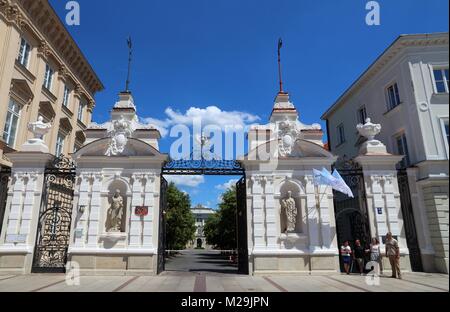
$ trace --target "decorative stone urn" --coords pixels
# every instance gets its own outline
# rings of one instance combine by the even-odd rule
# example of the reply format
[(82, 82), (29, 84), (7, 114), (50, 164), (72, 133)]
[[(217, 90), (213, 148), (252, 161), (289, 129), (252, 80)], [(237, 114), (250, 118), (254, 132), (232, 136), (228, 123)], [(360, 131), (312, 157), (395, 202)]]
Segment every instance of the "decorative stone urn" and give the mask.
[(52, 126), (50, 123), (44, 123), (41, 115), (36, 122), (30, 123), (28, 125), (28, 130), (33, 134), (33, 138), (27, 140), (26, 144), (23, 144), (21, 150), (24, 152), (36, 152), (49, 153), (49, 150), (44, 141), (44, 136), (51, 130)]
[(381, 132), (382, 128), (381, 124), (373, 124), (370, 118), (367, 118), (365, 124), (358, 124), (357, 129), (360, 135), (368, 139), (362, 146), (360, 150), (360, 155), (373, 154), (387, 154), (387, 149), (385, 145), (379, 141), (374, 138)]

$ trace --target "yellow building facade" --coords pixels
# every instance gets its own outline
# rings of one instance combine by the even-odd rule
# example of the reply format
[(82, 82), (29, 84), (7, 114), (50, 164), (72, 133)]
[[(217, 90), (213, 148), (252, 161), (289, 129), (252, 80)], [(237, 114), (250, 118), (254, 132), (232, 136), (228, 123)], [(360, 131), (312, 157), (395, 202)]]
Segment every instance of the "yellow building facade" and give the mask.
[(45, 137), (45, 142), (50, 149), (50, 153), (56, 155), (73, 153), (84, 144), (85, 139), (84, 131), (91, 121), (92, 113), (95, 106), (94, 94), (103, 89), (103, 85), (60, 19), (47, 0), (0, 0), (0, 167), (10, 167), (11, 163), (4, 154), (21, 150), (21, 146), (31, 135), (27, 129), (28, 123), (36, 121), (40, 117), (53, 125), (51, 133)]

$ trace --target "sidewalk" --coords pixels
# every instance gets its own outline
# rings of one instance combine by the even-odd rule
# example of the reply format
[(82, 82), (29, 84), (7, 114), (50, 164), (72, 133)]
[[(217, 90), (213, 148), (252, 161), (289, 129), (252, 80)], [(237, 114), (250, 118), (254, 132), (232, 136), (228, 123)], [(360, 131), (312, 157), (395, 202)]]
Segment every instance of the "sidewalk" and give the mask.
[(326, 276), (246, 276), (229, 274), (207, 273), (173, 272), (166, 272), (161, 275), (152, 277), (148, 276), (135, 277), (125, 276), (81, 276), (79, 286), (70, 286), (66, 284), (65, 276), (60, 274), (50, 275), (6, 276), (0, 276), (0, 292), (449, 292), (449, 276), (441, 274), (405, 273), (403, 280), (397, 280), (386, 277), (381, 277), (379, 286), (371, 286), (366, 283), (366, 278), (358, 275), (349, 276), (337, 274)]

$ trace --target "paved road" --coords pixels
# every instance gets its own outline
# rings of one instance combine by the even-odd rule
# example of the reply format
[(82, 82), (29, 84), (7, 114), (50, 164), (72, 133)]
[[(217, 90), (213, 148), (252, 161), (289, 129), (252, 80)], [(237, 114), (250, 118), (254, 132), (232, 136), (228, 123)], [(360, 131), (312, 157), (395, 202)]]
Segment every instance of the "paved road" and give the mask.
[(228, 256), (221, 256), (220, 252), (203, 250), (186, 250), (180, 252), (178, 255), (170, 258), (166, 261), (166, 272), (196, 272), (194, 273), (206, 272), (220, 274), (237, 274), (237, 266), (233, 266), (230, 262)]

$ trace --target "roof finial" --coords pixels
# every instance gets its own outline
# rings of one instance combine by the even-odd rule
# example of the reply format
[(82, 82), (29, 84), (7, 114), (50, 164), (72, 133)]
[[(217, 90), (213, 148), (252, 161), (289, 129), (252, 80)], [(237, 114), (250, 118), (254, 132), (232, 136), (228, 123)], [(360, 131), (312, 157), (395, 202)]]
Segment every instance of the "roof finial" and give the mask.
[(129, 51), (128, 68), (128, 70), (126, 84), (125, 92), (129, 93), (130, 91), (129, 87), (130, 83), (131, 66), (132, 58), (132, 40), (130, 35), (127, 41), (127, 43)]
[(279, 81), (280, 93), (284, 93), (283, 88), (282, 72), (281, 59), (281, 50), (283, 46), (283, 42), (281, 37), (280, 36), (278, 43), (278, 63), (279, 77)]

